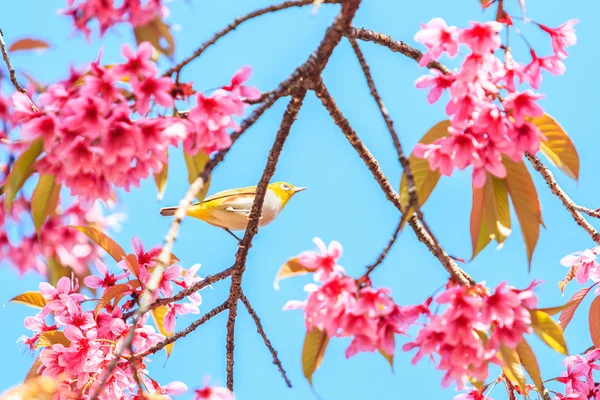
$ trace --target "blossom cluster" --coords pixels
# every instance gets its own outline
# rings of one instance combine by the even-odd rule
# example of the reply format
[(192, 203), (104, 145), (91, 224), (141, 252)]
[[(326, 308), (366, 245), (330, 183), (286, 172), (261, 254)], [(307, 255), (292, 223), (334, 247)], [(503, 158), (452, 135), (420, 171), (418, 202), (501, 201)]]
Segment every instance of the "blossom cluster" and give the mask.
[[(573, 27), (578, 21), (571, 20), (554, 29), (541, 24), (536, 24), (550, 36), (554, 55), (539, 57), (534, 50), (530, 49), (532, 59), (529, 64), (522, 64), (514, 60), (507, 44), (503, 46), (499, 34), (503, 27), (502, 23), (494, 21), (483, 23), (473, 21), (468, 29), (448, 26), (442, 18), (434, 18), (426, 24), (422, 24), (423, 29), (415, 35), (415, 40), (424, 44), (428, 49), (421, 59), (419, 64), (424, 65), (446, 53), (452, 57), (458, 54), (460, 45), (465, 45), (470, 51), (456, 71), (446, 74), (434, 69), (430, 75), (420, 77), (416, 83), (417, 88), (432, 87), (427, 98), (430, 103), (436, 102), (445, 90), (451, 95), (445, 111), (450, 118), (449, 135), (438, 139), (430, 144), (418, 144), (413, 153), (418, 157), (427, 159), (432, 170), (438, 169), (443, 175), (450, 176), (455, 168), (462, 170), (469, 166), (473, 166), (473, 185), (480, 188), (485, 182), (487, 173), (503, 179), (506, 175), (506, 169), (502, 161), (503, 155), (517, 162), (521, 160), (525, 152), (535, 153), (539, 150), (541, 141), (546, 139), (538, 128), (529, 119), (542, 116), (544, 112), (538, 101), (544, 96), (535, 91), (539, 88), (542, 78), (541, 71), (545, 70), (556, 75), (563, 74), (566, 68), (562, 60), (568, 55), (565, 48), (577, 43)], [(530, 89), (517, 90), (516, 79), (520, 84), (529, 83)], [(503, 60), (496, 56), (495, 51), (503, 51)], [(506, 25), (511, 25), (508, 15)]]
[(428, 308), (424, 305), (401, 307), (395, 304), (388, 289), (376, 289), (369, 285), (360, 283), (356, 280), (343, 274), (345, 269), (336, 263), (342, 252), (341, 244), (333, 240), (327, 248), (320, 238), (314, 238), (315, 242), (319, 248), (319, 252), (307, 251), (298, 256), (298, 261), (309, 270), (314, 271), (314, 278), (321, 285), (311, 284), (304, 287), (309, 294), (306, 302), (292, 301), (287, 303), (284, 309), (292, 309), (303, 308), (307, 332), (315, 328), (326, 333), (330, 337), (352, 337), (352, 342), (344, 354), (348, 358), (360, 352), (372, 352), (378, 349), (392, 356), (395, 351), (395, 334), (404, 333), (423, 314), (428, 313)]
[[(582, 252), (577, 252), (566, 256), (561, 259), (560, 264), (570, 269), (567, 278), (568, 279), (576, 278), (577, 282), (581, 284), (585, 283), (588, 279), (596, 283), (600, 282), (600, 264), (597, 260), (597, 255), (600, 254), (600, 246), (592, 249), (587, 249)], [(600, 293), (600, 288), (596, 289), (596, 293)]]
[[(144, 315), (135, 327), (123, 315), (133, 309), (149, 278), (152, 270), (156, 265), (161, 246), (156, 246), (146, 251), (140, 240), (133, 237), (132, 244), (135, 254), (118, 263), (119, 272), (112, 274), (101, 260), (96, 261), (98, 274), (85, 277), (84, 282), (89, 288), (96, 290), (102, 306), (95, 309), (86, 309), (93, 302), (80, 292), (78, 279), (61, 278), (55, 287), (45, 282), (40, 283), (39, 290), (46, 303), (37, 315), (25, 318), (25, 327), (34, 333), (31, 337), (24, 336), (19, 340), (33, 350), (38, 346), (45, 346), (40, 353), (41, 366), (37, 372), (42, 375), (60, 379), (65, 387), (85, 398), (96, 391), (116, 353), (122, 350), (122, 354), (100, 395), (99, 399), (134, 399), (138, 390), (138, 379), (149, 392), (164, 395), (179, 395), (188, 389), (182, 382), (174, 382), (163, 386), (150, 378), (146, 369), (147, 357), (139, 357), (132, 363), (129, 359), (132, 355), (129, 349), (121, 349), (130, 331), (134, 329), (133, 346), (134, 354), (144, 353), (166, 338), (147, 322), (148, 314)], [(185, 270), (173, 263), (166, 271), (155, 296), (172, 296), (175, 286), (186, 288), (202, 279), (196, 275), (199, 264)], [(176, 315), (199, 313), (201, 298), (199, 292), (187, 297), (188, 303), (169, 304), (164, 320), (156, 322), (159, 331), (170, 333), (174, 332)], [(53, 324), (47, 323), (50, 316)]]
[(514, 350), (521, 341), (523, 334), (532, 332), (530, 310), (536, 307), (537, 299), (532, 290), (536, 283), (532, 283), (528, 288), (521, 290), (509, 287), (503, 282), (490, 294), (484, 283), (471, 286), (457, 286), (452, 284), (433, 301), (445, 309), (429, 316), (429, 320), (418, 333), (415, 340), (404, 345), (402, 350), (409, 351), (417, 347), (418, 351), (413, 360), (413, 364), (419, 361), (425, 355), (434, 360), (438, 357), (437, 368), (445, 372), (441, 386), (446, 387), (455, 381), (459, 390), (463, 389), (469, 377), (484, 382), (488, 375), (488, 366), (490, 362), (500, 364), (497, 355), (502, 345)]
[[(89, 25), (91, 21), (97, 20), (102, 35), (110, 28), (116, 24), (125, 22), (130, 24), (135, 27), (145, 25), (155, 18), (165, 15), (168, 11), (164, 5), (162, 0), (124, 0), (121, 2), (98, 0), (67, 0), (68, 9), (60, 11), (62, 14), (72, 18), (76, 30), (82, 32), (89, 39), (91, 32)], [(121, 4), (119, 7), (116, 3)]]
[(598, 399), (600, 396), (600, 385), (594, 377), (594, 371), (600, 370), (600, 349), (594, 349), (583, 355), (575, 355), (566, 357), (563, 363), (567, 370), (556, 380), (565, 385), (565, 395), (558, 393), (554, 400), (579, 399), (577, 400)]
[[(100, 65), (99, 61), (92, 63), (90, 71), (84, 74), (72, 70), (68, 80), (50, 85), (37, 99), (38, 109), (33, 108), (29, 97), (19, 91), (13, 94), (13, 123), (20, 127), (20, 139), (28, 142), (43, 140), (44, 156), (36, 163), (40, 173), (52, 174), (82, 201), (113, 198), (113, 187), (120, 187), (128, 191), (132, 185), (138, 187), (141, 180), (147, 178), (151, 172), (159, 174), (166, 160), (166, 151), (169, 145), (176, 146), (182, 141), (186, 150), (192, 155), (202, 150), (208, 153), (228, 147), (231, 141), (226, 128), (238, 128), (232, 119), (233, 113), (242, 116), (246, 105), (240, 97), (256, 99), (260, 94), (257, 89), (242, 85), (251, 75), (251, 69), (246, 67), (237, 72), (229, 84), (207, 96), (200, 94), (196, 96), (197, 104), (191, 109), (187, 121), (176, 117), (148, 117), (151, 102), (167, 108), (174, 106), (174, 96), (181, 93), (180, 86), (174, 85), (170, 78), (158, 75), (157, 67), (150, 59), (153, 46), (145, 42), (140, 44), (137, 53), (125, 44), (122, 49), (126, 62), (109, 67)], [(135, 110), (142, 118), (133, 119), (131, 113)], [(128, 81), (131, 92), (127, 92), (124, 81)]]

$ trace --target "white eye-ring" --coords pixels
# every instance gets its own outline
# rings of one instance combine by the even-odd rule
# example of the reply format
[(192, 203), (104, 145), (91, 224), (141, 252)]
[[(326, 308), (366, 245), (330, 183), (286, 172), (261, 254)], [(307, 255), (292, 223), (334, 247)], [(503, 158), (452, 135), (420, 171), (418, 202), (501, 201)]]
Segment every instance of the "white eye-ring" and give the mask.
[(291, 186), (286, 183), (283, 183), (281, 186), (281, 188), (287, 191), (287, 190), (291, 190)]

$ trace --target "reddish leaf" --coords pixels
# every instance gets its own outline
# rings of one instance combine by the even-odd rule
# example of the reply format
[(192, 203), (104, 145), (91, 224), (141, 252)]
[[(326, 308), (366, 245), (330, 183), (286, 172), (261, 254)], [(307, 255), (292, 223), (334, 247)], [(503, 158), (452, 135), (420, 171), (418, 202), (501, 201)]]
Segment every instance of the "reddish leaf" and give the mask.
[(127, 283), (122, 284), (117, 284), (113, 286), (106, 290), (100, 299), (95, 309), (95, 315), (97, 316), (102, 309), (111, 301), (116, 297), (120, 295), (125, 294), (128, 292), (132, 291), (132, 286)]
[(46, 42), (39, 39), (27, 38), (19, 39), (12, 43), (8, 49), (9, 53), (10, 52), (29, 50), (41, 50), (49, 48), (51, 46)]
[(304, 375), (312, 387), (312, 377), (314, 373), (319, 366), (324, 356), (329, 340), (329, 338), (326, 333), (315, 328), (314, 328), (309, 332), (307, 332), (304, 343), (302, 353), (302, 366)]
[(135, 277), (139, 279), (140, 277), (140, 269), (138, 260), (136, 255), (134, 254), (129, 254), (125, 257), (125, 261), (127, 266), (130, 271)]
[(274, 282), (274, 286), (275, 290), (279, 290), (279, 281), (283, 279), (291, 277), (305, 274), (314, 272), (314, 269), (307, 268), (298, 261), (296, 257), (289, 260), (280, 268)]
[(31, 307), (38, 308), (42, 308), (46, 305), (46, 301), (40, 292), (36, 292), (30, 291), (31, 292), (26, 292), (14, 297), (9, 301), (27, 305)]
[(126, 254), (119, 244), (99, 230), (93, 227), (89, 226), (70, 226), (76, 229), (88, 236), (92, 240), (107, 252), (111, 256), (118, 262), (122, 261), (126, 256)]
[(559, 318), (559, 324), (564, 331), (572, 319), (578, 307), (587, 294), (593, 287), (584, 288), (575, 293), (571, 298), (565, 305), (565, 307), (562, 311)]
[(36, 349), (49, 346), (56, 344), (62, 344), (66, 347), (69, 347), (71, 344), (70, 340), (68, 339), (62, 331), (55, 330), (49, 331), (42, 333), (36, 345)]
[(589, 326), (592, 342), (596, 348), (600, 348), (600, 297), (596, 297), (593, 301), (590, 307), (589, 314)]
[(564, 289), (567, 283), (574, 279), (579, 268), (581, 264), (574, 264), (576, 265), (572, 265), (567, 273), (567, 274), (563, 280), (558, 282), (558, 286), (561, 293), (564, 293)]
[[(164, 323), (164, 319), (166, 314), (168, 310), (168, 306), (160, 306), (150, 311), (156, 326), (160, 333), (168, 337), (174, 333), (166, 330)], [(165, 348), (167, 358), (169, 357), (172, 351), (174, 343), (169, 343)]]

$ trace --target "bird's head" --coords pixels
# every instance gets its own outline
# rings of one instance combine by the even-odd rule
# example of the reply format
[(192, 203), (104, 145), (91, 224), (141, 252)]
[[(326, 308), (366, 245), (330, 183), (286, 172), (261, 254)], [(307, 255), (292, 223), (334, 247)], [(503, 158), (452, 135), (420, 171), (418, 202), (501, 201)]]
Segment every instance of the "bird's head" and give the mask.
[(289, 183), (285, 182), (277, 182), (269, 184), (269, 189), (273, 191), (281, 201), (284, 207), (288, 201), (297, 193), (307, 189), (306, 187), (296, 187)]

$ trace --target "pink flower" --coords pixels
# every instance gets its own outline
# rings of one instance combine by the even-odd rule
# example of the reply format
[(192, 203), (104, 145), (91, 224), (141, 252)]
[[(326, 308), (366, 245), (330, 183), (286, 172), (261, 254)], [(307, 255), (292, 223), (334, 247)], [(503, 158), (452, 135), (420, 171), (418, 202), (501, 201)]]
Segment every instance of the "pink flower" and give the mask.
[(119, 280), (127, 278), (129, 275), (129, 273), (125, 273), (115, 276), (114, 274), (110, 274), (107, 267), (100, 259), (96, 259), (95, 265), (98, 271), (102, 276), (102, 277), (91, 275), (84, 278), (84, 283), (89, 287), (95, 289), (102, 287), (102, 288), (107, 289), (115, 285)]
[(335, 272), (343, 272), (343, 268), (337, 264), (337, 260), (342, 256), (342, 247), (338, 241), (332, 241), (327, 248), (321, 238), (315, 237), (312, 241), (317, 245), (319, 252), (309, 251), (304, 252), (298, 256), (298, 261), (307, 268), (315, 270), (315, 280), (321, 281), (326, 279)]
[(166, 107), (173, 107), (173, 99), (170, 93), (172, 82), (170, 78), (166, 77), (157, 78), (146, 76), (141, 80), (132, 78), (131, 83), (136, 99), (136, 110), (142, 115), (146, 115), (151, 107), (149, 106), (151, 96), (154, 96), (155, 101), (160, 105)]
[(543, 109), (534, 102), (544, 97), (543, 95), (535, 93), (529, 89), (523, 92), (517, 92), (511, 93), (504, 99), (503, 104), (507, 110), (512, 110), (512, 116), (514, 119), (516, 124), (521, 125), (525, 122), (525, 116), (538, 117), (543, 115)]
[(155, 265), (162, 248), (162, 245), (156, 245), (154, 246), (146, 252), (143, 242), (137, 237), (135, 236), (130, 240), (132, 249), (136, 255), (140, 266), (146, 268), (151, 267)]
[(472, 21), (470, 23), (473, 27), (462, 30), (459, 36), (459, 41), (465, 44), (476, 54), (486, 54), (495, 50), (500, 47), (501, 41), (498, 34), (502, 29), (503, 25), (501, 23), (494, 21), (483, 23)]
[(591, 277), (600, 277), (600, 265), (596, 260), (596, 253), (591, 250), (587, 249), (582, 252), (577, 252), (562, 258), (560, 262), (563, 266), (571, 268), (578, 268), (576, 273), (577, 281), (581, 284), (586, 282)]
[(417, 79), (416, 83), (416, 87), (421, 89), (429, 87), (432, 87), (427, 97), (428, 102), (431, 104), (435, 103), (440, 97), (444, 90), (449, 88), (455, 80), (457, 78), (455, 76), (450, 74), (448, 75), (444, 74), (437, 70), (433, 69), (431, 71), (432, 75), (424, 75)]
[(126, 44), (123, 45), (121, 49), (122, 54), (127, 60), (127, 62), (123, 64), (118, 64), (113, 67), (114, 73), (120, 76), (130, 75), (132, 77), (152, 77), (157, 73), (157, 69), (154, 63), (150, 60), (152, 55), (153, 49), (152, 45), (148, 42), (143, 42), (139, 44), (137, 54), (134, 54), (133, 50)]
[(213, 386), (206, 386), (201, 389), (195, 390), (195, 395), (194, 400), (236, 400), (232, 392), (226, 388)]
[(494, 399), (490, 397), (483, 394), (483, 391), (481, 391), (477, 389), (472, 389), (467, 393), (463, 393), (456, 396), (455, 396), (453, 400), (492, 400)]
[(169, 303), (168, 306), (168, 310), (164, 318), (164, 325), (167, 332), (174, 332), (175, 328), (175, 323), (176, 315), (195, 314), (199, 314), (199, 309), (196, 305), (187, 303)]
[(258, 100), (261, 96), (261, 92), (256, 88), (248, 86), (241, 85), (249, 79), (252, 73), (252, 66), (244, 66), (237, 71), (232, 78), (230, 85), (223, 86), (223, 89), (231, 92), (238, 97), (240, 97), (249, 100)]
[(553, 50), (557, 56), (563, 59), (567, 57), (568, 53), (566, 52), (565, 47), (575, 45), (577, 40), (574, 29), (574, 25), (580, 21), (573, 19), (571, 19), (554, 29), (540, 24), (540, 28), (550, 34)]
[(429, 50), (423, 55), (419, 61), (419, 65), (424, 66), (433, 59), (439, 58), (444, 51), (448, 52), (448, 55), (452, 57), (458, 53), (457, 28), (453, 26), (449, 27), (443, 19), (439, 18), (434, 18), (426, 24), (421, 24), (422, 30), (416, 33), (413, 40), (423, 43)]
[(562, 75), (567, 70), (564, 64), (558, 56), (542, 57), (543, 58), (538, 57), (533, 50), (531, 50), (532, 60), (523, 70), (524, 74), (520, 79), (521, 83), (524, 81), (528, 81), (534, 89), (538, 89), (542, 81), (541, 70), (542, 68), (555, 75)]

